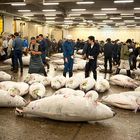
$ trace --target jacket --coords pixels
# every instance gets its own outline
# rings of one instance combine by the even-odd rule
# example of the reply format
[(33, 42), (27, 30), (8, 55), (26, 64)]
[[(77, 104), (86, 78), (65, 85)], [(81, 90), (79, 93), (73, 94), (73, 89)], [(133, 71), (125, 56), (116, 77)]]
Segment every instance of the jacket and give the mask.
[(130, 53), (127, 45), (123, 45), (121, 48), (121, 57), (119, 57), (123, 60), (128, 60), (129, 58)]
[(89, 56), (93, 56), (94, 60), (97, 60), (97, 58), (100, 52), (100, 48), (98, 43), (97, 45), (96, 42), (93, 47), (92, 49), (90, 44), (89, 46), (88, 44), (86, 51), (86, 57), (89, 58)]
[(23, 49), (23, 42), (20, 37), (16, 37), (14, 41), (13, 42), (13, 49), (16, 51), (22, 51)]
[(113, 45), (112, 43), (106, 43), (104, 46), (104, 53), (105, 57), (112, 57), (113, 51), (114, 46)]
[(64, 58), (70, 58), (73, 54), (74, 56), (74, 47), (72, 42), (66, 41), (65, 41), (63, 45), (63, 54)]

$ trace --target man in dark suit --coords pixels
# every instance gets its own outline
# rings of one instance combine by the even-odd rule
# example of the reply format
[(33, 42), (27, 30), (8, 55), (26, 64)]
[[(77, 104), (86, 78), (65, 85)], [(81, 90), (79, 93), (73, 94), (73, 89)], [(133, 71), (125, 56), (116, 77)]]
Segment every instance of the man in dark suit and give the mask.
[(97, 58), (99, 54), (100, 50), (100, 49), (99, 45), (95, 43), (95, 39), (94, 36), (90, 36), (89, 35), (88, 40), (89, 45), (88, 45), (85, 53), (86, 55), (87, 62), (85, 68), (85, 76), (86, 78), (90, 76), (89, 75), (91, 71), (93, 72), (93, 76), (96, 81), (97, 79), (97, 70), (96, 72), (97, 64)]

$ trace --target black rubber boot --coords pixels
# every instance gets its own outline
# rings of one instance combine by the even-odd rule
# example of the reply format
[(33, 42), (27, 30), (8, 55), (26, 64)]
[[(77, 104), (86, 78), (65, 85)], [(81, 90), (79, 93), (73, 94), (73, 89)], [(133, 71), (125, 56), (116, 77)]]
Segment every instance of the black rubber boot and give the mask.
[(117, 67), (116, 74), (119, 74), (120, 73), (120, 69), (118, 68)]
[(69, 77), (72, 77), (73, 76), (73, 72), (69, 72)]
[(66, 72), (63, 72), (63, 76), (66, 77)]
[(131, 73), (130, 70), (127, 70), (127, 76), (130, 77), (131, 77)]
[(97, 74), (94, 74), (93, 78), (96, 80), (97, 80)]

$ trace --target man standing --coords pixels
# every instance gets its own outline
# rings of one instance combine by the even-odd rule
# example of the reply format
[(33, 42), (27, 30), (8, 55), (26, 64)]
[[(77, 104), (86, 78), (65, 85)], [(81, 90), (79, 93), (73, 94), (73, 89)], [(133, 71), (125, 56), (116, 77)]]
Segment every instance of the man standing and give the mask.
[(130, 40), (132, 39), (129, 39), (125, 42), (127, 43), (123, 45), (121, 49), (121, 60), (119, 68), (117, 68), (116, 74), (119, 74), (121, 68), (122, 69), (126, 69), (127, 71), (127, 76), (131, 77), (130, 67), (129, 60), (129, 56), (132, 51), (133, 50), (129, 49), (129, 47), (132, 41)]
[(12, 33), (9, 37), (10, 39), (8, 43), (8, 47), (9, 57), (11, 57), (11, 59), (12, 65), (10, 66), (12, 66), (11, 71), (15, 70), (14, 61), (14, 55), (13, 46), (13, 42), (15, 38), (15, 37)]
[(69, 36), (68, 34), (67, 39), (64, 43), (63, 45), (63, 49), (64, 63), (64, 69), (63, 76), (66, 77), (66, 73), (69, 72), (69, 77), (72, 77), (73, 75), (73, 67), (74, 59), (73, 61), (74, 57), (74, 47), (72, 42), (72, 38), (70, 34)]
[(96, 72), (97, 64), (97, 58), (99, 54), (100, 50), (100, 49), (99, 45), (95, 43), (95, 39), (94, 36), (90, 36), (89, 35), (88, 40), (89, 45), (87, 46), (86, 53), (87, 62), (85, 68), (85, 76), (86, 78), (89, 77), (90, 71), (94, 72), (93, 73), (93, 76), (96, 81), (97, 79), (97, 70)]
[(111, 39), (109, 38), (105, 41), (107, 42), (104, 46), (104, 56), (105, 56), (104, 60), (105, 66), (104, 64), (105, 70), (105, 74), (107, 71), (107, 63), (109, 60), (109, 68), (110, 66), (109, 72), (112, 73), (112, 60), (113, 48), (113, 44), (111, 43)]
[(45, 39), (44, 38), (42, 34), (40, 34), (39, 37), (39, 42), (42, 52), (41, 57), (44, 65), (46, 65), (46, 55), (47, 51), (46, 53), (47, 48), (47, 44)]
[(14, 72), (17, 73), (18, 71), (18, 60), (20, 64), (20, 72), (23, 73), (23, 63), (22, 59), (23, 49), (23, 42), (19, 36), (19, 33), (17, 32), (14, 33), (15, 37), (15, 40), (13, 42), (14, 56), (14, 64), (15, 68)]

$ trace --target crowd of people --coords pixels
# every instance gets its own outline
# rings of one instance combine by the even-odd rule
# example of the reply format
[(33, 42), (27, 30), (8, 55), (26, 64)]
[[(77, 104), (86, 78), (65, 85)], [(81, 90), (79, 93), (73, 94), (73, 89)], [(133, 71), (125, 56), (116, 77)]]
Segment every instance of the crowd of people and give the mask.
[[(112, 65), (116, 65), (118, 66), (116, 72), (117, 75), (120, 71), (120, 69), (126, 69), (127, 71), (127, 75), (131, 77), (131, 72), (129, 71), (137, 68), (137, 58), (140, 53), (140, 44), (136, 43), (135, 43), (133, 39), (129, 39), (125, 42), (120, 42), (119, 39), (114, 41), (113, 41), (109, 38), (105, 41), (107, 42), (95, 40), (95, 36), (89, 36), (87, 41), (81, 40), (78, 37), (77, 41), (73, 40), (71, 36), (69, 34), (65, 39), (57, 41), (54, 39), (51, 40), (47, 37), (45, 37), (41, 34), (35, 37), (32, 37), (28, 42), (28, 37), (21, 38), (19, 33), (17, 32), (13, 34), (12, 34), (7, 37), (0, 36), (0, 59), (3, 60), (8, 59), (6, 58), (11, 58), (12, 64), (12, 68), (10, 69), (16, 73), (17, 73), (20, 66), (20, 72), (23, 73), (23, 65), (22, 58), (23, 54), (26, 55), (29, 53), (31, 55), (29, 69), (29, 73), (42, 73), (46, 76), (48, 75), (47, 74), (44, 67), (46, 65), (49, 70), (49, 65), (46, 60), (46, 56), (50, 57), (52, 53), (63, 53), (64, 57), (64, 67), (63, 76), (66, 76), (69, 71), (69, 77), (70, 77), (74, 76), (73, 75), (74, 51), (83, 50), (82, 54), (84, 59), (88, 60), (87, 61), (85, 68), (85, 77), (89, 77), (90, 71), (94, 72), (93, 73), (93, 76), (96, 81), (97, 77), (97, 71), (96, 73), (98, 55), (101, 54), (99, 53), (104, 54), (104, 63), (105, 73), (107, 73), (108, 71), (108, 63), (109, 61), (109, 73), (112, 73)], [(140, 64), (138, 66), (140, 69)]]

